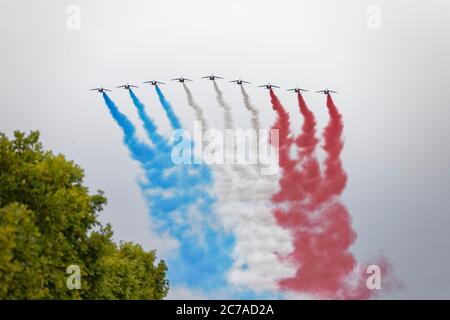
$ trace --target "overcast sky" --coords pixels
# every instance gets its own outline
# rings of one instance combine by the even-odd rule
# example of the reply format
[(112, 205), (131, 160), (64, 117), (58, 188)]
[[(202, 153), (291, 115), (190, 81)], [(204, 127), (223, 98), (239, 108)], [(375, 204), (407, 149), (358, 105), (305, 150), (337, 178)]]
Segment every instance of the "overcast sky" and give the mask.
[[(344, 200), (350, 210), (358, 238), (351, 250), (364, 261), (383, 251), (392, 259), (395, 272), (405, 285), (403, 290), (385, 294), (386, 298), (450, 298), (450, 250), (450, 124), (450, 99), (448, 94), (450, 82), (450, 4), (447, 0), (415, 1), (316, 0), (312, 1), (288, 0), (235, 0), (219, 1), (203, 0), (119, 1), (1, 0), (0, 6), (0, 131), (10, 135), (14, 130), (40, 130), (45, 147), (64, 154), (85, 169), (87, 183), (92, 191), (103, 189), (110, 200), (101, 220), (112, 223), (116, 239), (137, 241), (147, 248), (158, 248), (163, 257), (169, 245), (153, 234), (150, 229), (147, 210), (136, 181), (140, 171), (122, 144), (122, 134), (111, 118), (99, 95), (87, 90), (97, 86), (114, 87), (125, 82), (138, 83), (155, 78), (164, 81), (180, 75), (196, 79), (212, 72), (231, 80), (241, 76), (257, 85), (270, 81), (285, 88), (298, 85), (310, 89), (332, 88), (340, 92), (334, 98), (344, 117), (346, 142), (343, 159), (349, 180)], [(219, 128), (223, 125), (210, 83), (199, 80), (191, 85), (193, 93), (206, 110), (207, 117)], [(193, 115), (186, 103), (182, 87), (169, 83), (162, 88), (186, 126), (192, 126)], [(153, 89), (142, 87), (136, 91), (164, 133), (169, 135), (169, 127)], [(223, 82), (222, 88), (240, 127), (249, 127), (250, 120), (243, 108), (238, 87)], [(266, 92), (250, 85), (248, 91), (261, 112), (263, 125), (269, 127), (274, 118)], [(321, 130), (328, 119), (322, 95), (306, 94), (305, 98), (318, 118), (318, 125)], [(115, 89), (112, 96), (122, 110), (136, 123), (140, 123), (126, 93)], [(295, 97), (279, 90), (279, 97), (291, 114), (294, 129), (300, 124)], [(80, 10), (80, 29), (71, 29), (69, 5), (76, 5)], [(380, 29), (374, 29), (369, 15), (380, 9)]]

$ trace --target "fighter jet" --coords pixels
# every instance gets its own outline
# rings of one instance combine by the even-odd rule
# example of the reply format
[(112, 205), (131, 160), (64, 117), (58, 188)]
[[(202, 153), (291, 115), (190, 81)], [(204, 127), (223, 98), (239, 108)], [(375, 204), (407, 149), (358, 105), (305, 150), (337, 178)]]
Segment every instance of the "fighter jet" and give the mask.
[(269, 83), (269, 84), (259, 86), (259, 87), (264, 88), (269, 90), (273, 88), (280, 88), (279, 86), (273, 85)]
[(117, 88), (122, 88), (126, 90), (130, 90), (132, 88), (138, 88), (138, 86), (132, 85), (131, 85), (127, 83), (128, 84), (117, 86)]
[(236, 85), (250, 84), (250, 82), (242, 80), (240, 77), (239, 79), (231, 81), (229, 82), (234, 83), (238, 84)]
[(185, 78), (182, 76), (178, 78), (171, 79), (171, 81), (177, 81), (181, 83), (184, 83), (186, 81), (193, 81), (193, 80)]
[(223, 79), (223, 77), (215, 76), (214, 74), (210, 74), (212, 75), (202, 77), (202, 79), (207, 79), (213, 81), (215, 81), (217, 79)]
[(289, 92), (293, 92), (292, 91), (296, 93), (301, 93), (302, 91), (304, 92), (308, 92), (308, 90), (300, 88), (298, 86), (295, 88), (290, 89), (286, 90)]
[(158, 86), (158, 84), (164, 84), (166, 83), (155, 80), (151, 80), (153, 81), (146, 81), (142, 83), (147, 83), (152, 85), (154, 86)]
[(102, 87), (98, 87), (100, 88), (94, 88), (89, 90), (96, 91), (100, 92), (98, 93), (103, 93), (105, 91), (112, 92), (112, 90), (106, 89)]
[(332, 93), (338, 93), (338, 92), (327, 89), (324, 90), (316, 91), (316, 93), (322, 93), (326, 95), (328, 95)]

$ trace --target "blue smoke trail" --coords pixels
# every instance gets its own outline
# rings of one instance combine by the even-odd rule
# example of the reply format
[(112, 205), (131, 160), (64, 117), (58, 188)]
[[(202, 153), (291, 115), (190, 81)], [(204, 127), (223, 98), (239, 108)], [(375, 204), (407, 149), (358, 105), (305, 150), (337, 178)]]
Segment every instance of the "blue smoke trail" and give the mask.
[(155, 86), (155, 89), (159, 98), (160, 102), (164, 109), (173, 129), (181, 129), (181, 125), (179, 120), (177, 116), (175, 114), (171, 105), (165, 97), (162, 92), (158, 86)]
[[(134, 159), (140, 162), (148, 181), (139, 183), (145, 197), (159, 233), (168, 233), (179, 242), (178, 255), (168, 260), (169, 269), (168, 276), (171, 284), (182, 285), (206, 291), (211, 291), (226, 287), (226, 273), (232, 265), (231, 256), (231, 251), (234, 245), (234, 238), (223, 231), (211, 211), (216, 200), (206, 191), (212, 186), (213, 181), (211, 173), (208, 167), (196, 165), (175, 165), (170, 158), (170, 152), (161, 144), (155, 143), (155, 149), (139, 142), (135, 134), (135, 128), (125, 115), (120, 112), (115, 104), (106, 93), (102, 93), (104, 100), (114, 119), (122, 129), (124, 134), (124, 141)], [(145, 127), (150, 137), (150, 130), (156, 130), (156, 126), (147, 125)], [(136, 99), (135, 107), (141, 108), (142, 104)], [(141, 119), (151, 119), (142, 112)]]
[[(172, 106), (166, 98), (159, 87), (155, 85), (155, 90), (158, 96), (160, 102), (173, 129), (178, 130), (182, 128), (181, 122), (174, 112)], [(201, 188), (212, 185), (212, 175), (209, 167), (202, 165), (192, 165), (191, 169), (199, 175), (201, 181), (197, 181), (201, 186)], [(227, 249), (229, 253), (234, 245), (234, 239), (228, 236), (224, 244), (218, 244), (214, 233), (208, 232), (204, 240), (210, 243), (210, 247), (216, 250), (218, 245), (225, 245)], [(230, 258), (228, 258), (225, 265), (220, 266), (216, 266), (216, 271), (221, 279), (217, 279), (217, 281), (222, 283), (221, 288), (226, 287), (226, 282), (223, 276), (225, 271), (231, 267), (232, 263)], [(187, 253), (188, 257), (185, 259), (191, 258), (196, 259), (200, 258), (203, 253), (201, 252), (193, 252), (192, 250), (193, 246), (187, 241), (181, 243), (185, 250), (180, 251)], [(208, 265), (197, 266), (192, 270), (189, 271), (193, 281), (198, 281), (209, 267)], [(210, 251), (208, 254), (212, 260), (216, 260), (223, 259), (218, 255), (222, 254), (219, 250), (215, 252)], [(193, 151), (194, 143), (185, 138), (183, 141), (185, 149), (189, 148)], [(211, 212), (214, 202), (210, 201), (204, 209), (206, 213)], [(211, 200), (209, 195), (202, 190), (193, 190), (194, 194), (199, 193), (203, 193), (203, 197)], [(186, 184), (182, 187), (189, 189), (193, 187), (192, 181), (186, 180)], [(184, 266), (180, 265), (179, 268), (185, 268)], [(175, 276), (178, 272), (178, 271), (174, 272)]]
[(122, 129), (124, 134), (124, 142), (127, 146), (135, 160), (140, 162), (144, 164), (153, 159), (155, 155), (153, 150), (149, 146), (138, 141), (135, 132), (135, 128), (133, 124), (129, 121), (127, 117), (120, 112), (112, 100), (103, 91), (103, 97), (108, 108), (110, 112), (114, 119), (117, 123)]
[(145, 129), (151, 141), (155, 144), (158, 149), (160, 148), (167, 152), (168, 148), (166, 139), (157, 132), (157, 128), (152, 119), (147, 115), (145, 111), (145, 107), (135, 94), (130, 88), (129, 93), (133, 103), (137, 109), (139, 116), (143, 123)]

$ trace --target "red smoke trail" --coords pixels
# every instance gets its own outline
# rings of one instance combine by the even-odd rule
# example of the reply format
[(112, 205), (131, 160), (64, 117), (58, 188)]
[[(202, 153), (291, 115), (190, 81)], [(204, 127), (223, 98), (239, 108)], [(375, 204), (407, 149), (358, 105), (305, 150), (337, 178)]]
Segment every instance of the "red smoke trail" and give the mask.
[[(337, 199), (345, 187), (347, 177), (342, 167), (340, 156), (343, 146), (342, 138), (343, 126), (342, 118), (330, 96), (327, 96), (327, 106), (330, 118), (329, 123), (324, 131), (324, 149), (327, 155), (324, 165), (324, 177), (320, 178), (319, 164), (315, 157), (314, 152), (318, 142), (315, 136), (315, 120), (313, 114), (307, 107), (301, 95), (299, 95), (299, 107), (304, 119), (301, 135), (295, 141), (300, 150), (298, 161), (302, 164), (300, 176), (302, 180), (297, 180), (298, 176), (283, 167), (283, 174), (284, 184), (280, 184), (281, 189), (280, 193), (286, 192), (293, 193), (288, 189), (295, 189), (300, 183), (303, 193), (297, 193), (296, 201), (287, 201), (287, 206), (275, 210), (274, 214), (279, 225), (290, 230), (294, 239), (293, 243), (294, 249), (289, 258), (298, 268), (294, 277), (281, 280), (279, 284), (282, 289), (311, 294), (320, 298), (345, 299), (369, 299), (375, 291), (367, 289), (365, 270), (363, 266), (358, 270), (358, 262), (348, 249), (357, 237), (351, 225), (351, 218), (346, 207)], [(388, 272), (390, 267), (386, 260), (380, 259), (378, 264), (383, 273)]]
[(272, 106), (277, 115), (277, 119), (271, 129), (279, 130), (279, 160), (283, 173), (282, 177), (279, 182), (280, 187), (280, 191), (272, 197), (272, 202), (279, 203), (287, 201), (292, 201), (301, 197), (302, 192), (301, 188), (295, 188), (292, 184), (292, 180), (301, 180), (299, 173), (295, 168), (297, 162), (290, 158), (290, 152), (293, 142), (290, 124), (289, 113), (284, 108), (272, 89), (270, 89), (270, 94)]
[(325, 164), (324, 177), (321, 184), (320, 191), (315, 194), (315, 204), (323, 203), (333, 196), (339, 196), (344, 191), (347, 181), (347, 175), (343, 169), (340, 157), (343, 147), (342, 135), (343, 131), (343, 124), (342, 117), (334, 103), (330, 95), (327, 95), (327, 106), (330, 119), (329, 123), (325, 129), (323, 134), (325, 143), (323, 147), (327, 154), (327, 158), (325, 160)]
[(300, 92), (298, 94), (298, 100), (299, 108), (304, 120), (301, 134), (294, 140), (299, 149), (298, 154), (298, 162), (303, 172), (303, 181), (301, 181), (304, 191), (310, 193), (316, 190), (320, 182), (321, 177), (320, 172), (320, 166), (316, 156), (315, 151), (319, 141), (316, 137), (316, 121), (314, 115), (306, 104)]

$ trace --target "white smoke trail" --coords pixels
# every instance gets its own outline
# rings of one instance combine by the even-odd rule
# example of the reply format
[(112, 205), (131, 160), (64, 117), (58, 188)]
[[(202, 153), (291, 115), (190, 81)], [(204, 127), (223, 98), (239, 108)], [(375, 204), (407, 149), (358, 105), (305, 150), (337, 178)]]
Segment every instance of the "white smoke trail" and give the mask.
[[(258, 166), (252, 166), (259, 171), (250, 173), (243, 165), (229, 165), (233, 172), (233, 184), (229, 190), (218, 190), (221, 204), (217, 210), (221, 217), (225, 227), (233, 231), (236, 237), (236, 245), (234, 251), (234, 265), (229, 275), (231, 283), (239, 286), (248, 287), (258, 292), (267, 291), (276, 291), (278, 287), (278, 280), (289, 274), (293, 274), (294, 269), (280, 262), (279, 255), (289, 254), (292, 249), (291, 235), (277, 225), (272, 213), (270, 198), (277, 190), (277, 176), (261, 176)], [(222, 92), (214, 80), (214, 87), (218, 104), (223, 110), (225, 129), (235, 129), (231, 108), (225, 99)], [(253, 107), (248, 96), (244, 90), (244, 98), (246, 106), (252, 113), (252, 127), (258, 134), (260, 127), (258, 110)], [(258, 147), (257, 141), (251, 141), (251, 152), (257, 153)], [(236, 144), (233, 150), (226, 151), (236, 153)]]
[(246, 109), (252, 113), (252, 120), (251, 118), (252, 124), (252, 128), (258, 132), (261, 127), (260, 124), (259, 115), (259, 111), (253, 105), (248, 94), (245, 90), (242, 84), (241, 87), (241, 91)]
[(279, 256), (285, 256), (292, 252), (292, 239), (290, 233), (278, 226), (272, 213), (272, 206), (270, 202), (271, 195), (277, 191), (277, 184), (265, 179), (250, 180), (244, 179), (239, 179), (233, 183), (233, 192), (225, 193), (220, 196), (220, 205), (218, 209), (218, 214), (222, 219), (225, 229), (229, 229), (235, 234), (236, 242), (234, 250), (234, 264), (229, 274), (230, 282), (235, 285), (250, 288), (257, 292), (274, 291), (278, 290), (278, 281), (289, 275), (295, 275), (295, 268), (279, 260)]
[[(251, 144), (251, 147), (250, 152), (252, 152), (255, 156), (256, 154), (256, 159), (258, 159), (258, 151), (259, 153), (258, 143), (259, 139), (261, 139), (264, 137), (259, 137), (260, 130), (261, 128), (258, 109), (253, 105), (248, 94), (245, 90), (243, 85), (240, 85), (244, 103), (244, 105), (248, 111), (250, 111), (252, 115), (251, 120), (252, 124), (252, 128), (254, 129), (257, 134), (256, 137), (256, 141)], [(258, 160), (256, 166), (252, 167), (260, 174), (262, 167)], [(270, 176), (265, 176), (266, 178), (270, 178)]]
[[(216, 98), (219, 105), (223, 111), (223, 115), (225, 127), (225, 137), (227, 134), (227, 129), (235, 129), (234, 118), (233, 120), (232, 110), (230, 106), (225, 99), (223, 93), (220, 89), (216, 81), (213, 81), (214, 87), (216, 94)], [(239, 175), (247, 179), (251, 179), (256, 178), (246, 168), (244, 164), (234, 164), (230, 167)], [(225, 151), (227, 155), (232, 156), (228, 158), (234, 159), (237, 154), (238, 146), (239, 141), (235, 141), (232, 144), (226, 143), (226, 149)], [(251, 145), (255, 145), (254, 141), (251, 141)], [(230, 141), (232, 139), (226, 139), (226, 142)], [(246, 143), (244, 141), (240, 143)]]
[[(214, 188), (217, 192), (216, 193), (220, 195), (223, 195), (233, 190), (233, 175), (231, 171), (226, 166), (218, 164), (214, 164), (210, 166), (215, 174), (215, 179)], [(196, 102), (192, 93), (188, 87), (184, 82), (183, 86), (187, 96), (188, 104), (194, 111), (197, 122), (198, 120), (202, 125), (203, 138), (205, 138), (205, 134), (210, 128), (209, 122), (205, 118), (202, 107)], [(203, 141), (197, 141), (197, 143), (201, 143), (203, 146)], [(211, 154), (217, 151), (215, 150), (211, 150)]]
[[(257, 133), (256, 137), (257, 141), (251, 144), (250, 152), (253, 152), (256, 159), (258, 159), (260, 148), (258, 142), (262, 139), (267, 139), (267, 137), (263, 137), (259, 136), (261, 128), (260, 120), (259, 111), (252, 103), (249, 95), (246, 91), (243, 85), (241, 85), (241, 90), (242, 96), (244, 103), (245, 108), (251, 113), (252, 117), (251, 116), (252, 129)], [(264, 170), (264, 166), (258, 161), (253, 167), (258, 174), (258, 178), (263, 179), (269, 180), (277, 184), (277, 176), (269, 175), (261, 175), (261, 171)]]
[(193, 109), (195, 113), (196, 119), (198, 121), (202, 124), (203, 132), (204, 132), (210, 128), (209, 124), (205, 118), (203, 112), (203, 110), (198, 104), (195, 100), (192, 93), (185, 83), (183, 83), (183, 86), (186, 93), (189, 106)]
[(214, 87), (216, 93), (216, 97), (220, 107), (223, 109), (224, 117), (225, 129), (234, 129), (235, 127), (233, 118), (231, 108), (224, 98), (223, 94), (216, 82), (217, 81), (213, 81)]
[[(294, 274), (294, 269), (279, 260), (279, 256), (284, 256), (292, 252), (292, 243), (290, 233), (278, 226), (272, 214), (270, 198), (276, 192), (278, 187), (276, 183), (278, 176), (271, 176), (271, 180), (262, 177), (255, 173), (251, 179), (245, 177), (238, 171), (234, 170), (232, 165), (215, 164), (210, 166), (214, 174), (215, 183), (213, 191), (217, 198), (216, 207), (216, 213), (226, 231), (234, 232), (236, 243), (233, 252), (233, 259), (234, 263), (228, 275), (228, 279), (232, 285), (249, 289), (259, 292), (276, 291), (278, 287), (278, 280)], [(202, 123), (204, 132), (210, 129), (209, 122), (205, 119), (203, 110), (195, 100), (188, 87), (184, 85), (189, 105), (195, 112), (196, 120)], [(222, 94), (218, 94), (218, 100), (225, 113), (224, 117), (225, 127), (234, 127), (231, 111)]]

